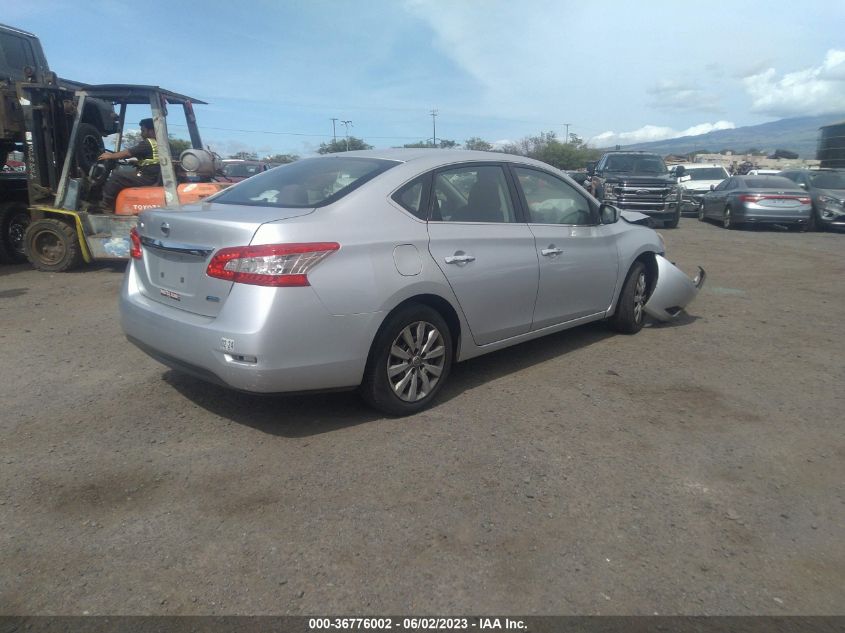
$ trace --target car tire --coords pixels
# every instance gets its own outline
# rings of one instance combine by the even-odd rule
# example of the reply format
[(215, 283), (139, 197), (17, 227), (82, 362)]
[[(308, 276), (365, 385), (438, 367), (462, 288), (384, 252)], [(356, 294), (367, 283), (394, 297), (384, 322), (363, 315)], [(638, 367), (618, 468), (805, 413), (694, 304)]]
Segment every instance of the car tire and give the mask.
[(27, 258), (33, 266), (39, 270), (49, 272), (64, 272), (79, 266), (82, 261), (82, 255), (80, 245), (74, 227), (53, 217), (32, 222), (27, 229), (24, 237)]
[(824, 224), (820, 220), (817, 211), (814, 206), (811, 210), (810, 217), (807, 226), (807, 231), (816, 232), (824, 232), (825, 228)]
[(30, 215), (25, 202), (16, 201), (0, 204), (0, 262), (4, 263), (15, 264), (23, 263), (27, 261), (24, 247), (25, 243), (24, 238), (26, 230), (30, 223)]
[(417, 413), (430, 405), (448, 378), (453, 358), (452, 337), (447, 323), (437, 311), (426, 305), (413, 304), (401, 308), (387, 319), (374, 340), (360, 389), (361, 394), (367, 403), (379, 410), (393, 416), (403, 416)]
[(723, 228), (730, 230), (736, 229), (737, 225), (733, 219), (731, 207), (726, 207), (723, 213), (722, 224)]
[(645, 315), (644, 307), (648, 297), (648, 279), (645, 265), (640, 261), (636, 261), (629, 271), (624, 284), (613, 316), (609, 319), (609, 323), (615, 331), (626, 334), (634, 334), (640, 331), (644, 325)]
[(678, 208), (672, 217), (668, 220), (664, 221), (664, 228), (676, 228), (678, 227), (681, 215), (680, 208)]
[(706, 220), (704, 207), (704, 203), (702, 202), (699, 206), (698, 208), (697, 215), (699, 221), (704, 222)]

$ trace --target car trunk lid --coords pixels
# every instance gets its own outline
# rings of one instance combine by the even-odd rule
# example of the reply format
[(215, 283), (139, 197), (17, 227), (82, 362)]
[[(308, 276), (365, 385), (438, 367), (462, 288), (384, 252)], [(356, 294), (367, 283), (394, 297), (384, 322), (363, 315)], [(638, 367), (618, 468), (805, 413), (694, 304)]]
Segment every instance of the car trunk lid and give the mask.
[(241, 206), (206, 203), (184, 207), (177, 212), (158, 209), (148, 211), (139, 216), (138, 232), (142, 244), (143, 258), (135, 261), (141, 283), (141, 291), (148, 299), (196, 314), (213, 317), (219, 313), (234, 282), (210, 277), (205, 272), (215, 252), (222, 248), (249, 245), (259, 227), (263, 224), (313, 213), (314, 208), (278, 208)]

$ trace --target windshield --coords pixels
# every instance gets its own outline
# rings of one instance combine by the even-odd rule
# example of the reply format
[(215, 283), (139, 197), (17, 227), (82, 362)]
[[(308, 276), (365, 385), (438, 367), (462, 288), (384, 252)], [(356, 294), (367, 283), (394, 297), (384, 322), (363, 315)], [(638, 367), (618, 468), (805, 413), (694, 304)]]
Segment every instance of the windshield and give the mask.
[(813, 187), (823, 189), (845, 189), (845, 172), (824, 172), (812, 175), (809, 177)]
[(688, 168), (684, 173), (684, 175), (689, 175), (692, 180), (722, 180), (728, 177), (724, 168), (714, 167), (712, 168)]
[(629, 155), (615, 155), (608, 158), (606, 168), (609, 171), (622, 172), (628, 172), (634, 175), (663, 175), (669, 173), (661, 157), (655, 156)]
[(356, 157), (342, 157), (332, 156), (300, 160), (257, 175), (223, 191), (211, 200), (215, 203), (254, 206), (287, 207), (301, 208), (322, 206), (333, 203), (364, 183), (397, 164), (393, 161)]

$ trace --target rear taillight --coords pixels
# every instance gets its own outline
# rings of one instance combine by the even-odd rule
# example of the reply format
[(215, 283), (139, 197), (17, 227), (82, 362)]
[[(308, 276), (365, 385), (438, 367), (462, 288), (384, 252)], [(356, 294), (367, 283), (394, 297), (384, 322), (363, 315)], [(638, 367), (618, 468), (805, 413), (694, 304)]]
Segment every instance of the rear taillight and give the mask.
[(130, 252), (130, 257), (134, 259), (142, 259), (142, 250), (140, 237), (135, 226), (130, 231), (130, 239), (131, 243)]
[(798, 201), (803, 204), (811, 204), (812, 201), (810, 197), (800, 197), (799, 196)]
[(303, 286), (310, 285), (306, 274), (321, 261), (340, 248), (340, 244), (333, 242), (274, 244), (220, 249), (213, 257), (207, 268), (206, 274), (211, 277), (247, 284), (278, 287)]
[(743, 202), (752, 202), (756, 203), (765, 198), (765, 196), (758, 194), (743, 194), (738, 197)]

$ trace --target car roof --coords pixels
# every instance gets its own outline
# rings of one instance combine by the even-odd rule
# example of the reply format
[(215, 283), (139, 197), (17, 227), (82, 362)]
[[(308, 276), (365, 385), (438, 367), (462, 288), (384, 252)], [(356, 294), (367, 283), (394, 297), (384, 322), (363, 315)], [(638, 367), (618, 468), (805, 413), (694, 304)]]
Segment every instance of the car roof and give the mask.
[(388, 160), (414, 165), (422, 170), (456, 163), (473, 162), (498, 162), (502, 161), (518, 163), (534, 166), (560, 173), (562, 172), (549, 164), (519, 155), (485, 151), (425, 148), (388, 148), (386, 149), (361, 150), (328, 154), (323, 155), (319, 158), (329, 159), (333, 157), (359, 157)]
[(706, 168), (710, 168), (719, 167), (724, 168), (724, 166), (718, 163), (680, 163), (678, 164), (672, 165), (673, 167), (682, 166), (686, 169)]

